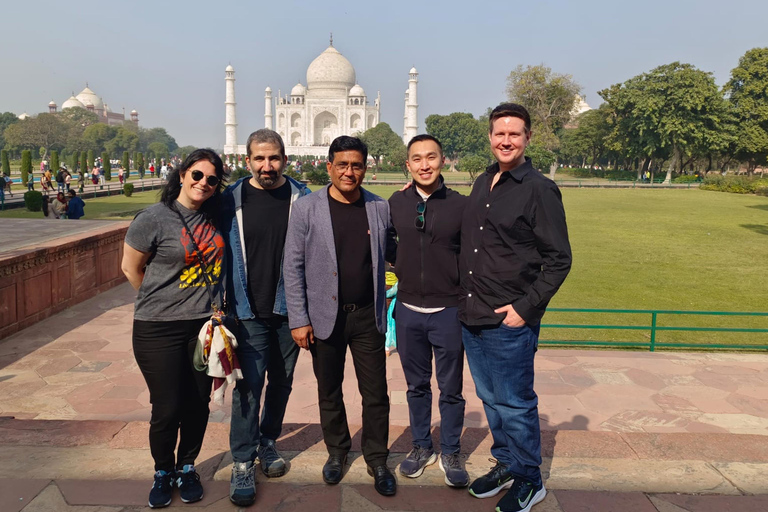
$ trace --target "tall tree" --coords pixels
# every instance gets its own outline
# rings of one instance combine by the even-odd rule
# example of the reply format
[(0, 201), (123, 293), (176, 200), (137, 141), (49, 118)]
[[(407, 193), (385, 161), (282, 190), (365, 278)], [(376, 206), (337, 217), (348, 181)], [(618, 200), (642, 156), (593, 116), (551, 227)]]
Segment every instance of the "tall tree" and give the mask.
[(157, 127), (152, 129), (140, 128), (138, 129), (139, 143), (138, 149), (143, 152), (147, 153), (152, 151), (149, 148), (150, 144), (157, 142), (164, 144), (168, 151), (173, 152), (178, 148), (178, 145), (173, 137), (169, 135), (164, 128)]
[(555, 73), (548, 67), (542, 64), (535, 66), (524, 66), (520, 65), (511, 72), (507, 79), (507, 96), (510, 101), (523, 105), (530, 112), (532, 124), (532, 144), (543, 146), (547, 150), (554, 151), (559, 145), (557, 131), (570, 121), (577, 98), (581, 88), (571, 75)]
[(380, 167), (382, 156), (385, 161), (390, 161), (394, 158), (401, 161), (401, 154), (404, 147), (402, 140), (391, 128), (385, 121), (380, 123), (362, 133), (359, 137), (368, 147), (369, 155), (373, 158), (376, 168)]
[(477, 119), (470, 113), (455, 112), (448, 115), (442, 115), (432, 114), (425, 119), (427, 133), (437, 138), (442, 143), (444, 154), (451, 160), (451, 171), (456, 170), (455, 164), (460, 158), (471, 154), (488, 155), (490, 150), (487, 124)]
[(733, 123), (726, 103), (715, 83), (712, 74), (697, 69), (689, 64), (676, 62), (658, 67), (598, 93), (606, 102), (606, 108), (615, 123), (609, 141), (615, 149), (622, 150), (626, 158), (638, 158), (647, 163), (651, 160), (669, 160), (665, 180), (670, 182), (673, 170), (681, 170), (696, 158), (710, 151), (726, 147), (733, 139)]
[(56, 173), (60, 167), (59, 153), (55, 150), (52, 150), (50, 156), (50, 167), (52, 171), (52, 172)]
[(104, 178), (107, 181), (111, 181), (111, 167), (110, 156), (109, 152), (105, 151), (102, 154), (102, 162)]
[(122, 157), (121, 165), (125, 172), (125, 178), (127, 182), (128, 175), (130, 174), (130, 164), (129, 153), (128, 151), (124, 151)]
[(4, 132), (6, 128), (12, 124), (19, 122), (18, 118), (15, 113), (9, 112), (5, 112), (0, 114), (0, 148), (5, 147), (5, 143)]
[(733, 108), (738, 124), (738, 137), (735, 145), (737, 158), (747, 164), (748, 173), (751, 174), (758, 165), (768, 165), (768, 48), (755, 48), (746, 52), (739, 60), (738, 66), (731, 71), (731, 78), (725, 87), (725, 92)]
[(21, 167), (22, 181), (26, 185), (29, 174), (32, 170), (31, 155), (31, 150), (23, 150), (21, 154)]
[(94, 151), (104, 151), (108, 142), (114, 138), (117, 134), (118, 128), (101, 123), (88, 126), (84, 131), (82, 137)]
[(144, 157), (143, 153), (139, 152), (138, 151), (135, 163), (138, 172), (141, 179), (143, 179), (145, 175), (145, 164)]
[(153, 155), (156, 160), (156, 167), (159, 163), (161, 158), (166, 158), (168, 155), (168, 147), (164, 143), (160, 142), (152, 142), (148, 148), (148, 152)]
[(54, 149), (62, 150), (66, 141), (67, 130), (67, 126), (61, 122), (57, 115), (48, 113), (42, 113), (34, 117), (28, 118), (8, 126), (4, 132), (4, 136), (7, 144), (20, 148), (35, 149), (42, 147), (47, 151)]
[(117, 128), (114, 137), (105, 143), (104, 148), (112, 154), (120, 153), (124, 151), (133, 151), (137, 149), (139, 144), (139, 136), (134, 132), (122, 126)]
[(0, 162), (2, 173), (6, 174), (6, 175), (10, 176), (11, 171), (9, 162), (8, 151), (3, 148), (0, 152)]

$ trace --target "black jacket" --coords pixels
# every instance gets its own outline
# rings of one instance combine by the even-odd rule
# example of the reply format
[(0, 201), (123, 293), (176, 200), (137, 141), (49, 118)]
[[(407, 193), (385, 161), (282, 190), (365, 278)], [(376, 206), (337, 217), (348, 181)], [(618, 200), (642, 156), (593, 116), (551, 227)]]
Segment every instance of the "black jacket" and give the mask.
[(468, 198), (442, 185), (426, 200), (425, 227), (423, 231), (417, 230), (415, 223), (417, 215), (416, 205), (423, 201), (414, 184), (408, 190), (395, 192), (389, 200), (392, 222), (398, 239), (395, 266), (395, 272), (398, 278), (398, 301), (420, 307), (456, 307), (458, 303), (459, 285), (458, 256), (460, 249), (461, 220)]
[(495, 187), (490, 191), (490, 185), (499, 168), (498, 164), (491, 165), (475, 182), (464, 214), (462, 229), (461, 282), (461, 297), (459, 303), (459, 318), (464, 324), (472, 326), (498, 326), (504, 318), (504, 313), (494, 313), (494, 309), (510, 304), (529, 325), (538, 325), (549, 302), (565, 279), (570, 269), (572, 258), (561, 194), (556, 184), (533, 168), (528, 157), (525, 163), (510, 171), (502, 173)]

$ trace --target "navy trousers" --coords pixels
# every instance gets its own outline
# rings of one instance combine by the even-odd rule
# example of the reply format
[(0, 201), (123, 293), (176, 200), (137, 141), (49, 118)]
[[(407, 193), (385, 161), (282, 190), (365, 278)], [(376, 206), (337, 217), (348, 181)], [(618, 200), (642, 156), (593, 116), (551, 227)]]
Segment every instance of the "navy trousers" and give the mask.
[(450, 454), (459, 452), (465, 409), (465, 400), (462, 395), (464, 354), (461, 325), (457, 317), (457, 307), (450, 307), (436, 313), (425, 314), (411, 310), (398, 301), (395, 312), (397, 339), (397, 348), (408, 387), (407, 396), (411, 429), (414, 445), (432, 449), (431, 428), (432, 396), (431, 382), (432, 372), (432, 358), (434, 353), (436, 377), (440, 392), (439, 405), (441, 420), (440, 441), (442, 453)]

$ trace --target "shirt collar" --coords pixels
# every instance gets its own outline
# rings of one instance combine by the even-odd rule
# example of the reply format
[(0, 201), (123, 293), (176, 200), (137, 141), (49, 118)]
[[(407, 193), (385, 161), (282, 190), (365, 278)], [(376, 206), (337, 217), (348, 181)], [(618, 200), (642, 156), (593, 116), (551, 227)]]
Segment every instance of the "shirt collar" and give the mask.
[[(533, 168), (530, 157), (525, 157), (524, 163), (500, 176), (500, 180), (506, 179), (507, 175), (514, 179), (519, 183), (523, 181), (523, 179), (527, 173), (533, 170)], [(500, 171), (498, 162), (496, 162), (488, 167), (486, 172), (492, 180), (493, 175)]]

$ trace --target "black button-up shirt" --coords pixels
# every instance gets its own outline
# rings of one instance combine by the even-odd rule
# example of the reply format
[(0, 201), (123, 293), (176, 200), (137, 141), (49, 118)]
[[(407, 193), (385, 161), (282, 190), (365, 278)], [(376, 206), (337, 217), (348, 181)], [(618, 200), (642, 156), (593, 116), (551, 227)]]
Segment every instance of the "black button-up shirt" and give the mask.
[(498, 162), (491, 166), (474, 183), (462, 220), (460, 268), (461, 276), (461, 294), (459, 300), (459, 319), (468, 326), (499, 326), (506, 313), (494, 313), (495, 309), (510, 304), (529, 325), (538, 325), (549, 302), (565, 279), (570, 269), (572, 258), (561, 194), (556, 184), (533, 168), (528, 157), (525, 163), (510, 171), (502, 173), (493, 189), (489, 189), (494, 176), (499, 170)]

